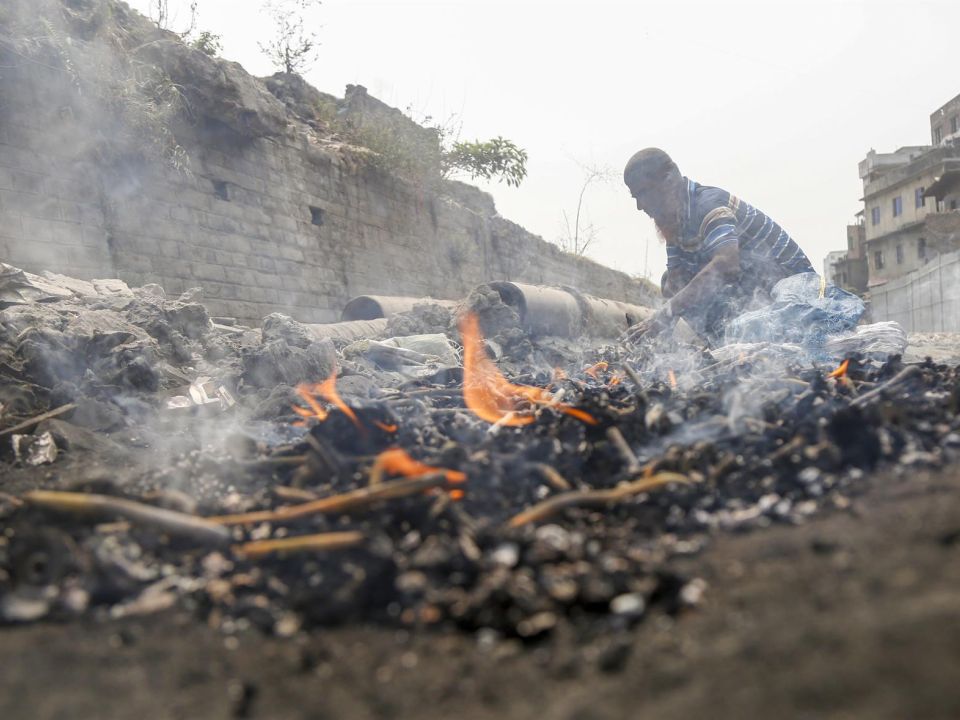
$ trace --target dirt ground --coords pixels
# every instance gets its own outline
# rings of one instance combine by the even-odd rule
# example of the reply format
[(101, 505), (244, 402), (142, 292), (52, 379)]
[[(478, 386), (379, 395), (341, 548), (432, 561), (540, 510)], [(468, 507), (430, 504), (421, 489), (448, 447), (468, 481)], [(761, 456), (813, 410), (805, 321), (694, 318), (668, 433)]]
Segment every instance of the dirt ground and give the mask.
[(513, 718), (739, 718), (750, 717), (883, 718), (960, 718), (960, 470), (881, 475), (847, 510), (825, 513), (798, 527), (776, 526), (737, 535), (717, 535), (700, 555), (678, 560), (678, 568), (709, 582), (702, 606), (672, 618), (655, 609), (639, 626), (617, 638), (578, 643), (566, 632), (534, 647), (449, 631), (410, 633), (389, 628), (355, 627), (326, 630), (295, 639), (270, 638), (253, 631), (229, 638), (181, 612), (123, 621), (33, 625), (0, 630), (0, 717), (5, 718)]

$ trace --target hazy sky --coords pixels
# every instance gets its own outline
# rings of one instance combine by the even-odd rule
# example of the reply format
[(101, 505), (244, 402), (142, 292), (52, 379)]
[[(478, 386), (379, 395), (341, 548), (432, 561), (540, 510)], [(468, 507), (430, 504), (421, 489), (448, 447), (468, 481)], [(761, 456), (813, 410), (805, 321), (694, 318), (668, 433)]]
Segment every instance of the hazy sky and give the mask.
[[(699, 182), (723, 187), (769, 214), (790, 232), (820, 269), (825, 252), (845, 246), (845, 226), (862, 206), (857, 164), (871, 147), (883, 153), (904, 145), (929, 143), (929, 114), (960, 92), (956, 43), (960, 4), (954, 0), (754, 2), (594, 2), (465, 0), (443, 2), (327, 0), (312, 15), (321, 43), (318, 60), (304, 77), (321, 90), (342, 96), (346, 83), (360, 84), (389, 104), (442, 120), (457, 114), (465, 140), (503, 135), (529, 151), (528, 177), (518, 189), (495, 183), (481, 186), (493, 194), (501, 214), (551, 241), (561, 233), (563, 210), (573, 214), (583, 178), (582, 163), (609, 167), (618, 178), (629, 155), (645, 146), (657, 145), (671, 154), (685, 174)], [(610, 185), (592, 185), (584, 198), (588, 218), (599, 230), (597, 243), (588, 254), (602, 263), (658, 279), (665, 265), (665, 252), (646, 216), (638, 212), (619, 178)], [(240, 62), (251, 74), (266, 75), (274, 71), (256, 44), (268, 38), (270, 26), (258, 0), (199, 0), (199, 27), (223, 35), (223, 57)], [(131, 5), (146, 12), (149, 0), (135, 0)]]

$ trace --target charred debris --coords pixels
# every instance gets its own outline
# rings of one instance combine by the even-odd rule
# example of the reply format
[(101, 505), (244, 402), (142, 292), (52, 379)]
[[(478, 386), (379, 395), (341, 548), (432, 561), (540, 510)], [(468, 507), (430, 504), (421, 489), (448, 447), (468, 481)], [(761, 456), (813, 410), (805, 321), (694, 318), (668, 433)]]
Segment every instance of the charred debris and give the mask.
[(454, 627), (524, 638), (543, 637), (562, 624), (586, 632), (627, 627), (650, 613), (675, 613), (702, 600), (705, 583), (676, 571), (676, 557), (698, 553), (713, 533), (803, 521), (818, 511), (844, 509), (869, 487), (876, 468), (940, 466), (960, 454), (957, 369), (860, 354), (814, 360), (785, 345), (736, 345), (710, 350), (677, 339), (629, 350), (615, 341), (632, 317), (647, 311), (561, 289), (494, 283), (479, 287), (460, 303), (370, 298), (355, 303), (348, 322), (314, 327), (273, 314), (256, 330), (208, 315), (197, 292), (169, 299), (158, 285), (132, 289), (118, 281), (82, 281), (50, 274), (38, 277), (4, 265), (0, 280), (0, 620), (7, 623), (87, 616), (108, 619), (182, 607), (228, 633), (252, 626), (282, 636), (324, 624), (360, 621), (419, 627)]

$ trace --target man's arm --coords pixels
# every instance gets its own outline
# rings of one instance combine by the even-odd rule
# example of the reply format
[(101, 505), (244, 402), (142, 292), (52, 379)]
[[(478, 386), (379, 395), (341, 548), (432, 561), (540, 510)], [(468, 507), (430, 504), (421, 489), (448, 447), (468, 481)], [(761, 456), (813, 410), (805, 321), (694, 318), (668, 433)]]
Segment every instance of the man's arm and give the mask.
[(739, 242), (735, 238), (718, 247), (711, 259), (689, 283), (673, 295), (669, 302), (669, 315), (680, 316), (691, 309), (706, 303), (726, 284), (737, 279), (740, 271)]
[[(674, 317), (681, 316), (696, 307), (709, 302), (724, 285), (737, 279), (740, 271), (739, 238), (736, 228), (736, 220), (732, 210), (724, 206), (718, 206), (706, 214), (701, 226), (701, 235), (704, 239), (703, 249), (710, 253), (710, 260), (689, 282), (679, 289), (669, 288), (671, 294), (663, 293), (671, 299), (654, 315), (628, 329), (626, 336), (629, 341), (636, 342), (645, 335), (656, 335), (670, 327)], [(668, 276), (672, 273), (668, 247)]]

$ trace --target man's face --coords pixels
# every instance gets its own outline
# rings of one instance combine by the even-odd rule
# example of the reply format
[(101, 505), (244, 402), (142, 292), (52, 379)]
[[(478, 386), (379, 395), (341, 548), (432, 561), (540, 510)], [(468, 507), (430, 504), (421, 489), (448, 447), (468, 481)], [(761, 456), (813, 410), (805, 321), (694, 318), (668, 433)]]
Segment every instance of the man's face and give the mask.
[(636, 201), (637, 209), (644, 212), (660, 225), (675, 215), (676, 211), (676, 204), (668, 182), (643, 179), (636, 181), (629, 186), (631, 194)]

